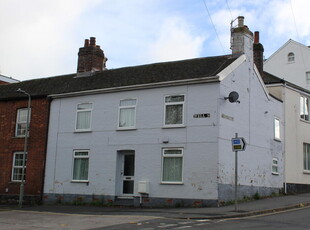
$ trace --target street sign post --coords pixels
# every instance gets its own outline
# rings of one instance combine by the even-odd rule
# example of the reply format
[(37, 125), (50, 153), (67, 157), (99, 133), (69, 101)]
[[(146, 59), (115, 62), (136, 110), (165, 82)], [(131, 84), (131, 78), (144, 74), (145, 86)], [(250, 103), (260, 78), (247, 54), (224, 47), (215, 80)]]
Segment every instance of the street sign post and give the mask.
[[(246, 142), (244, 138), (242, 137), (238, 137), (236, 136), (236, 138), (232, 138), (232, 151), (244, 151), (246, 147)], [(237, 135), (239, 134), (235, 134)]]
[(238, 161), (238, 151), (244, 151), (246, 147), (247, 144), (244, 138), (242, 137), (238, 137), (238, 133), (235, 133), (235, 138), (233, 138), (231, 139), (232, 145), (232, 151), (236, 152), (235, 153), (235, 211), (239, 210), (238, 209), (238, 205), (237, 201), (238, 197)]

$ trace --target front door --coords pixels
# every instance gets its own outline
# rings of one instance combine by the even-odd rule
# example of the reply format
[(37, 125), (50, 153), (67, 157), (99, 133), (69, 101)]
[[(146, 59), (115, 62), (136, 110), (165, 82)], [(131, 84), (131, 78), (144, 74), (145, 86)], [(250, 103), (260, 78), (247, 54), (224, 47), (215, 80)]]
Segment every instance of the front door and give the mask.
[(132, 152), (127, 152), (122, 154), (122, 159), (121, 178), (121, 194), (124, 196), (132, 196), (134, 193), (134, 182), (135, 162), (135, 156), (134, 152), (130, 151)]

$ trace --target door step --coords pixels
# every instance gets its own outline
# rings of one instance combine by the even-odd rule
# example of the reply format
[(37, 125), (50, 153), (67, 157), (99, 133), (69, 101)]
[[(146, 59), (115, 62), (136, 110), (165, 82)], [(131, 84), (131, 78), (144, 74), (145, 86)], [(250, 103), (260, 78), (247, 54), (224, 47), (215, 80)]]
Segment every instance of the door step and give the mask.
[(130, 197), (120, 196), (121, 197), (117, 197), (114, 202), (116, 204), (114, 205), (129, 206), (134, 206), (134, 197)]

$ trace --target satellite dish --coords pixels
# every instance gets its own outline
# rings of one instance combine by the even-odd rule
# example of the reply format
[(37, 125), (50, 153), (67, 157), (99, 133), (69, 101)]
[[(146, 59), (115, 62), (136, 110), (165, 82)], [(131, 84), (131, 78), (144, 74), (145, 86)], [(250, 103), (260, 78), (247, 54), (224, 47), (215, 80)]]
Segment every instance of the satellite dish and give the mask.
[(238, 101), (239, 95), (237, 92), (233, 91), (231, 92), (230, 92), (229, 96), (224, 98), (225, 100), (227, 99), (230, 100), (228, 101), (232, 103), (236, 102), (240, 103), (240, 101)]

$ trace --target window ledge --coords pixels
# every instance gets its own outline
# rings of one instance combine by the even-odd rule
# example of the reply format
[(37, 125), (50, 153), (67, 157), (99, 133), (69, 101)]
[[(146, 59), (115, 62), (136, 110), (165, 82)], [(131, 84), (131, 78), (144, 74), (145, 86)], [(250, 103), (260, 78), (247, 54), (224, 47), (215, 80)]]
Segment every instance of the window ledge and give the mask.
[(180, 128), (184, 128), (187, 126), (183, 125), (176, 125), (174, 126), (164, 126), (161, 128), (166, 129)]
[(274, 175), (278, 176), (280, 174), (276, 172), (272, 172), (272, 175)]
[[(13, 136), (12, 139), (25, 139), (25, 136)], [(29, 139), (30, 138), (29, 134), (27, 138)]]
[(88, 185), (89, 181), (90, 180), (71, 180), (71, 183), (87, 183)]
[[(20, 185), (21, 183), (21, 181), (11, 181), (7, 183), (11, 184), (15, 184)], [(26, 184), (25, 182), (24, 184)]]
[(310, 124), (310, 121), (300, 118), (300, 121), (305, 123)]
[(310, 170), (305, 170), (304, 169), (303, 174), (306, 174), (310, 175)]
[(117, 131), (129, 131), (136, 130), (138, 129), (134, 127), (132, 128), (117, 128)]
[(184, 185), (184, 183), (182, 182), (162, 182), (159, 184), (164, 185)]
[(74, 133), (90, 133), (93, 131), (91, 130), (75, 130)]
[(281, 139), (277, 138), (274, 138), (274, 141), (281, 142)]

